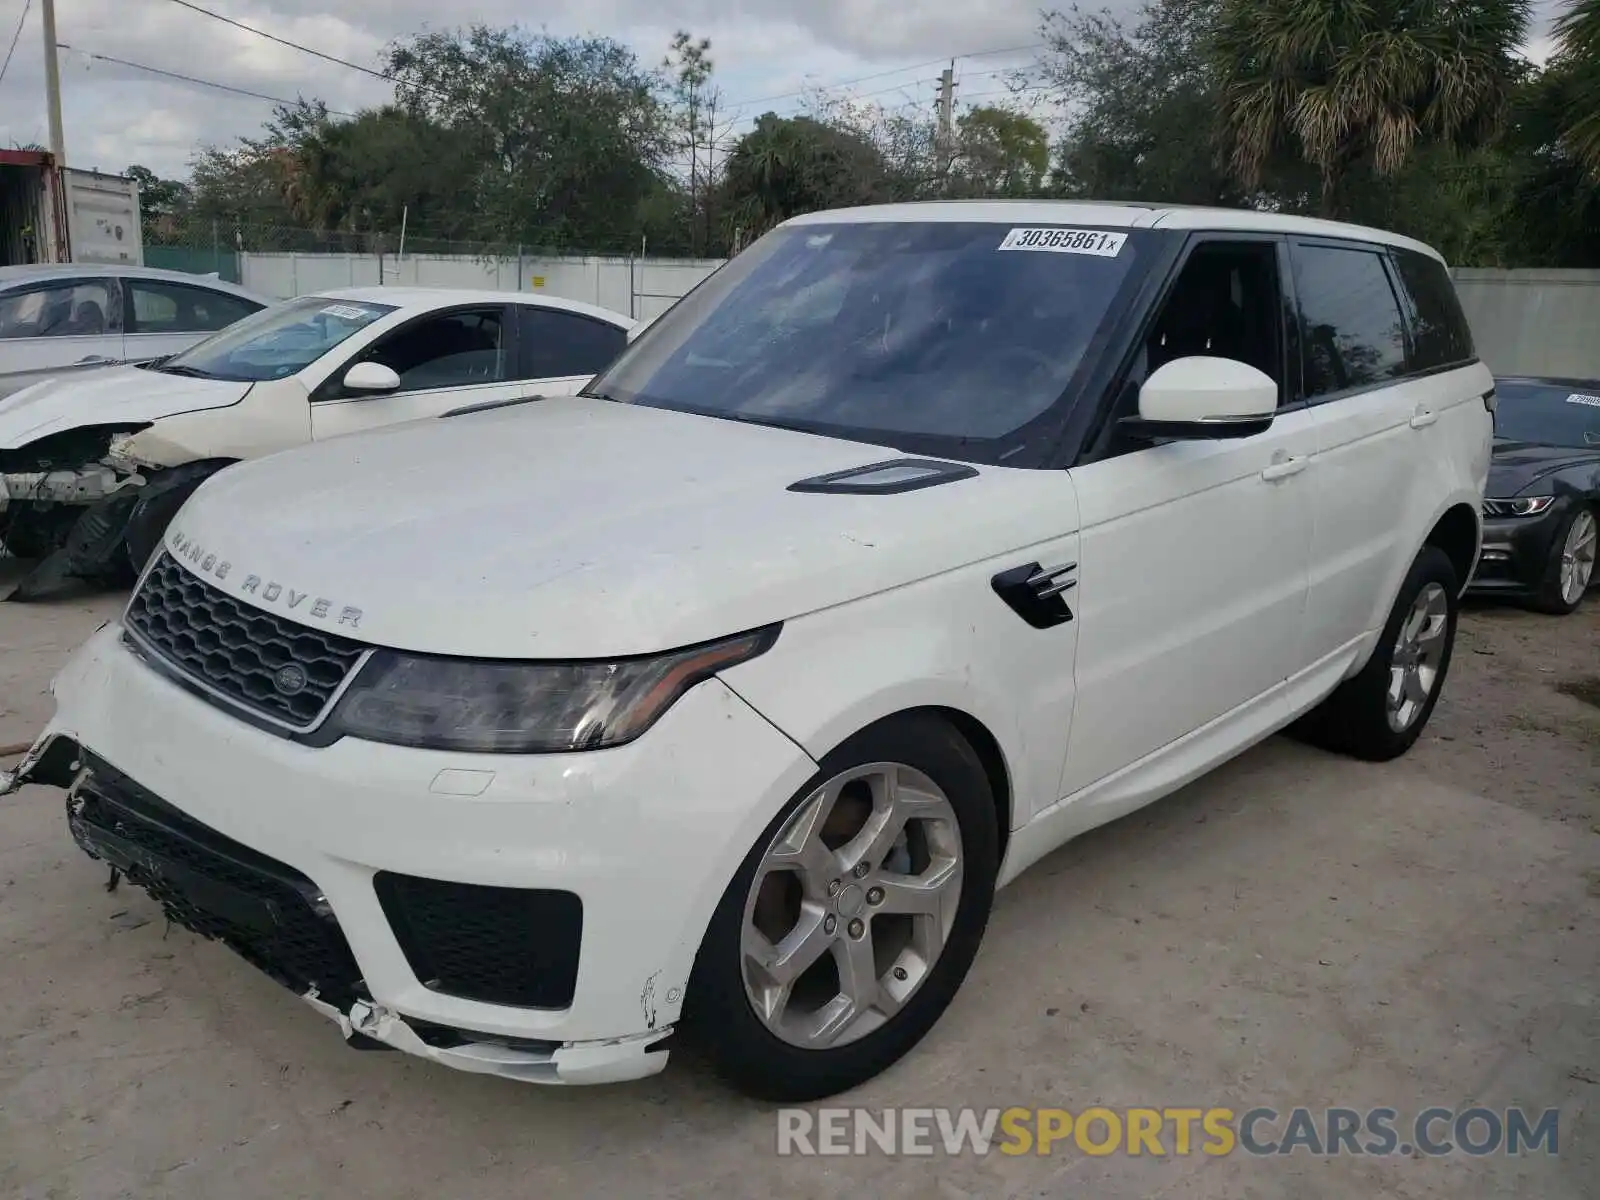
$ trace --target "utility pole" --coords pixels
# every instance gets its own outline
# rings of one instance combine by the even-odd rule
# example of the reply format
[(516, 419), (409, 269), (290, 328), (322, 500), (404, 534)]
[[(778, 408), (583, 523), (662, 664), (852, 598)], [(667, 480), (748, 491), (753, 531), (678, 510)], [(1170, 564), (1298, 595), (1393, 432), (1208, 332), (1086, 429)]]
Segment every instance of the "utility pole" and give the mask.
[(65, 167), (65, 151), (63, 127), (62, 123), (55, 9), (55, 0), (42, 0), (41, 11), (45, 49), (45, 68), (50, 146), (50, 150), (58, 167)]
[(948, 172), (953, 140), (953, 109), (955, 85), (954, 76), (954, 59), (949, 66), (943, 70), (940, 80), (936, 142), (938, 169), (941, 185)]

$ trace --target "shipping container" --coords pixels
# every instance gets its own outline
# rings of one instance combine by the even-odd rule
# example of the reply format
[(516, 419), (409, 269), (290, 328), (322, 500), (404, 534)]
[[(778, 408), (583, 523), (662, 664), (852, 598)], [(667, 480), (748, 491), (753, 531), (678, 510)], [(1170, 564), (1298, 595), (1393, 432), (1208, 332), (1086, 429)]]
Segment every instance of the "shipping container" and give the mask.
[(144, 265), (138, 184), (126, 177), (72, 168), (58, 169), (48, 152), (29, 150), (0, 150), (0, 266), (76, 262)]

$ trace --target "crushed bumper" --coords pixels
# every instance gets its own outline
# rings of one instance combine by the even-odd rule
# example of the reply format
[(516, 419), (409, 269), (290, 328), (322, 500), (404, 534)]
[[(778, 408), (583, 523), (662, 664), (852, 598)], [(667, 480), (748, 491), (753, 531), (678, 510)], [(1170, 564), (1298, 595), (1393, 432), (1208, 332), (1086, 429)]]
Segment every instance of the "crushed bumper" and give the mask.
[(95, 503), (126, 489), (142, 486), (146, 480), (141, 476), (118, 472), (107, 466), (97, 465), (73, 470), (57, 470), (45, 472), (16, 472), (0, 474), (0, 510), (4, 510), (9, 502), (44, 502), (81, 505)]
[[(70, 819), (89, 854), (111, 862), (158, 899), (174, 919), (219, 940), (305, 998), (360, 1047), (389, 1046), (458, 1068), (541, 1083), (600, 1083), (640, 1077), (662, 1069), (700, 937), (728, 879), (774, 813), (816, 768), (811, 759), (716, 680), (692, 690), (642, 739), (615, 750), (574, 755), (470, 756), (344, 741), (311, 749), (247, 726), (149, 669), (121, 644), (121, 625), (113, 622), (76, 653), (53, 682), (58, 714), (3, 787), (29, 782), (67, 788)], [(571, 999), (564, 1007), (522, 1007), (470, 998), (419, 972), (381, 891), (383, 879), (400, 874), (464, 889), (560, 891), (582, 899), (582, 927)], [(114, 808), (123, 779), (134, 794), (134, 812), (169, 828), (133, 840), (155, 855), (132, 854), (108, 838), (130, 814), (92, 811), (108, 779)], [(174, 831), (200, 845), (169, 848)], [(458, 939), (471, 942), (470, 919)]]
[(526, 1082), (579, 1085), (624, 1082), (656, 1074), (665, 1067), (669, 1054), (665, 1044), (671, 1028), (627, 1038), (543, 1046), (472, 1040), (471, 1033), (448, 1031), (454, 1044), (440, 1045), (436, 1029), (420, 1030), (400, 1014), (359, 1000), (345, 1013), (311, 993), (303, 997), (309, 1005), (338, 1025), (346, 1040), (361, 1046), (361, 1038), (456, 1069)]

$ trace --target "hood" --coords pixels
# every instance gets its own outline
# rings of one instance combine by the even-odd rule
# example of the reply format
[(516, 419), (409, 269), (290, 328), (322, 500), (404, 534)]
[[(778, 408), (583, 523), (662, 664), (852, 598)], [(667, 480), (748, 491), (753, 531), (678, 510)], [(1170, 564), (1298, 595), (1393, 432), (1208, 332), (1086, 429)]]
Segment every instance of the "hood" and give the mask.
[(0, 449), (18, 449), (45, 436), (91, 425), (152, 422), (160, 418), (198, 410), (225, 407), (239, 402), (253, 385), (247, 382), (189, 378), (131, 366), (111, 366), (76, 374), (56, 375), (0, 399)]
[(1074, 505), (1067, 473), (995, 468), (919, 490), (877, 495), (793, 492), (790, 483), (903, 456), (887, 448), (706, 417), (576, 397), (337, 438), (240, 464), (202, 484), (168, 531), (167, 547), (221, 589), (247, 602), (378, 645), (434, 653), (497, 658), (578, 658), (650, 653), (729, 635), (885, 590), (1070, 531)]
[(1574, 467), (1593, 466), (1600, 467), (1600, 449), (1583, 449), (1517, 441), (1497, 441), (1494, 447), (1486, 493), (1490, 498), (1508, 498), (1516, 496), (1546, 476)]

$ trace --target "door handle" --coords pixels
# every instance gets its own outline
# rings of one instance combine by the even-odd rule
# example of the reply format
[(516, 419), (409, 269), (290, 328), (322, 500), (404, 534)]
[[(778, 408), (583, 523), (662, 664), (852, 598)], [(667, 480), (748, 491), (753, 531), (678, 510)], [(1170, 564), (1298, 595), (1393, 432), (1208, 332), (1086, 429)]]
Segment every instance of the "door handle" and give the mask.
[(1275, 460), (1261, 471), (1261, 478), (1268, 481), (1275, 481), (1295, 475), (1304, 470), (1309, 465), (1309, 456), (1289, 456)]
[(1414, 413), (1409, 422), (1410, 427), (1414, 429), (1420, 429), (1435, 423), (1438, 419), (1438, 414), (1433, 411), (1419, 407)]

